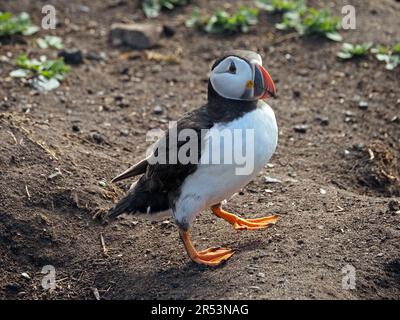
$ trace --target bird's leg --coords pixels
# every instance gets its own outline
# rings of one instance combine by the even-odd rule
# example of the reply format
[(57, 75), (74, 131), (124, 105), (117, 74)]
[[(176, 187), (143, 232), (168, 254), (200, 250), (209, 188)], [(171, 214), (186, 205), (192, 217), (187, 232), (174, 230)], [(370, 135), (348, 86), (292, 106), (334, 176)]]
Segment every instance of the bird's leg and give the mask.
[(179, 233), (181, 238), (184, 244), (186, 250), (190, 258), (196, 263), (211, 266), (217, 266), (223, 262), (227, 260), (232, 256), (234, 252), (230, 249), (222, 248), (211, 248), (201, 251), (197, 251), (194, 247), (190, 239), (188, 231), (185, 231), (180, 228)]
[(216, 205), (211, 208), (212, 212), (218, 217), (223, 219), (230, 223), (236, 230), (252, 230), (263, 229), (267, 228), (276, 223), (279, 217), (275, 215), (261, 218), (249, 219), (245, 219), (241, 218), (222, 209), (220, 205)]

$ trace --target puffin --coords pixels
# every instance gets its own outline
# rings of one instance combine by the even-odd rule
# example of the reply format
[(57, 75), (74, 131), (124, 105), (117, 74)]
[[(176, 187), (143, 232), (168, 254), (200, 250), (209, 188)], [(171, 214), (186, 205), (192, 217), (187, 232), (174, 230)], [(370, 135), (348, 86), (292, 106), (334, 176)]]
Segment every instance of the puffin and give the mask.
[[(143, 159), (110, 181), (114, 183), (141, 175), (127, 192), (105, 215), (105, 220), (110, 221), (123, 214), (143, 215), (149, 219), (168, 216), (172, 217), (179, 231), (180, 238), (190, 259), (197, 264), (209, 266), (217, 266), (228, 260), (235, 253), (231, 248), (213, 247), (198, 252), (190, 238), (190, 230), (196, 218), (202, 211), (209, 209), (217, 217), (225, 220), (237, 230), (256, 230), (265, 229), (275, 224), (280, 219), (278, 215), (247, 219), (226, 211), (222, 207), (232, 196), (252, 181), (268, 162), (276, 150), (278, 138), (278, 129), (274, 111), (264, 100), (276, 96), (276, 87), (271, 77), (262, 64), (262, 58), (258, 53), (246, 50), (233, 50), (218, 58), (212, 66), (208, 81), (208, 98), (206, 104), (186, 114), (167, 130)], [(179, 134), (189, 132), (183, 139)], [(224, 139), (230, 135), (232, 139)], [(246, 169), (243, 164), (248, 162)]]

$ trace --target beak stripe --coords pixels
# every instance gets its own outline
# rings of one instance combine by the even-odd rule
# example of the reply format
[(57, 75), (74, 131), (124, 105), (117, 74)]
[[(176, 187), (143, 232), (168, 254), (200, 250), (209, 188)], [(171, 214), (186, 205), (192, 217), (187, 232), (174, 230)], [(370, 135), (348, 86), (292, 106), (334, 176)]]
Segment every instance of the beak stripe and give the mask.
[(257, 65), (263, 76), (264, 80), (265, 92), (263, 96), (259, 99), (265, 99), (269, 97), (276, 97), (276, 88), (274, 83), (271, 77), (264, 67), (260, 65)]

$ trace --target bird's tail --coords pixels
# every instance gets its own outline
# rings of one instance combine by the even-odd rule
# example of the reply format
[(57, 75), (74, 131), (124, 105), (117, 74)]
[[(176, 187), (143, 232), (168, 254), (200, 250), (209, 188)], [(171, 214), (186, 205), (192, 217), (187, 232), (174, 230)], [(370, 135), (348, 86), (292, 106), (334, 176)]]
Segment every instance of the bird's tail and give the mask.
[(130, 213), (135, 211), (135, 205), (134, 207), (135, 201), (135, 197), (133, 193), (128, 192), (113, 208), (111, 208), (105, 216), (105, 220), (112, 220), (125, 213)]
[(131, 190), (112, 208), (108, 212), (104, 217), (104, 221), (112, 220), (125, 213), (132, 214), (142, 213), (147, 214), (153, 214), (164, 211), (169, 209), (168, 197), (167, 193), (161, 192), (142, 192), (135, 190)]

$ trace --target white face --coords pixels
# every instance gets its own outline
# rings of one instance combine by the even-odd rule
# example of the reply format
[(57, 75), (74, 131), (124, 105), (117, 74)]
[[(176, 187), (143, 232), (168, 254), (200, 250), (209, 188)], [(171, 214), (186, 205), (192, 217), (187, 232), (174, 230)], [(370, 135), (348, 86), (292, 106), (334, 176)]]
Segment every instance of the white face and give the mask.
[(234, 56), (229, 56), (220, 62), (211, 73), (210, 78), (211, 83), (215, 91), (221, 96), (228, 99), (241, 100), (247, 100), (242, 97), (244, 97), (249, 83), (253, 83), (253, 76), (254, 72), (251, 65), (244, 60)]

